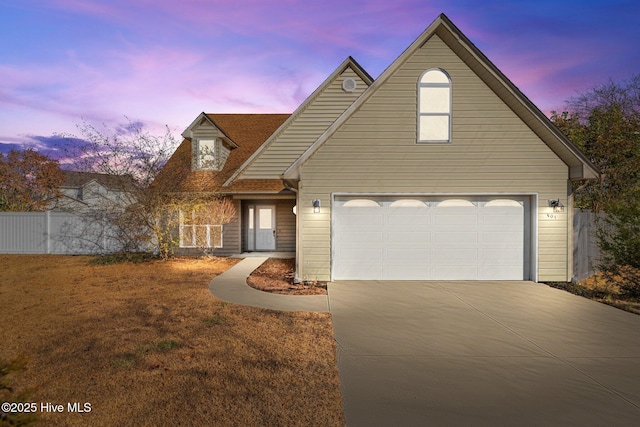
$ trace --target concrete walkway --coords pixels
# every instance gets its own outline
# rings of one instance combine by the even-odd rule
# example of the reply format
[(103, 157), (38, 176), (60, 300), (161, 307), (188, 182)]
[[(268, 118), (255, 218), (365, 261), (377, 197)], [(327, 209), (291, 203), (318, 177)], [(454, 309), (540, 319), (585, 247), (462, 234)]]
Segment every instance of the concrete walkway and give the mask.
[(325, 312), (329, 311), (327, 295), (296, 296), (275, 294), (258, 290), (247, 285), (246, 280), (251, 273), (269, 258), (252, 256), (244, 259), (230, 269), (214, 278), (210, 283), (209, 288), (212, 294), (223, 301), (281, 311), (296, 311)]

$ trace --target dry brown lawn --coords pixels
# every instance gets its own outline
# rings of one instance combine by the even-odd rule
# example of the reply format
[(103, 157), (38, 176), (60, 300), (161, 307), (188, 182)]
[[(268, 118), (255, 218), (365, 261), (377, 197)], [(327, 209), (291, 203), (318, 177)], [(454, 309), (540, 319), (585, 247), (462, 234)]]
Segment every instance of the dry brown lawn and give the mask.
[[(65, 413), (39, 413), (43, 425), (105, 425), (318, 426), (344, 426), (331, 322), (328, 314), (276, 312), (224, 303), (211, 295), (208, 289), (209, 281), (237, 261), (226, 259), (180, 259), (133, 264), (89, 265), (89, 257), (10, 255), (0, 255), (0, 360), (27, 356), (27, 369), (14, 377), (16, 392), (32, 388), (29, 401), (64, 405)], [(68, 402), (91, 403), (91, 411), (87, 413), (67, 413)]]

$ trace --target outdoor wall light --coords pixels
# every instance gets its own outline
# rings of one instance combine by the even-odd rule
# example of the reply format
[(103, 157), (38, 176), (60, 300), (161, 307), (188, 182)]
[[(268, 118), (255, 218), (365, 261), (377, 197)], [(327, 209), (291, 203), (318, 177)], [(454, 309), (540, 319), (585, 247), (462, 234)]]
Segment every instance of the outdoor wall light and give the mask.
[(294, 205), (292, 209), (294, 215), (297, 215), (297, 205)]
[(320, 200), (318, 199), (314, 199), (312, 203), (313, 208), (313, 212), (316, 213), (320, 213)]
[(558, 199), (551, 199), (547, 202), (549, 202), (549, 206), (552, 207), (554, 212), (564, 212), (564, 206), (560, 200), (560, 198), (556, 198)]

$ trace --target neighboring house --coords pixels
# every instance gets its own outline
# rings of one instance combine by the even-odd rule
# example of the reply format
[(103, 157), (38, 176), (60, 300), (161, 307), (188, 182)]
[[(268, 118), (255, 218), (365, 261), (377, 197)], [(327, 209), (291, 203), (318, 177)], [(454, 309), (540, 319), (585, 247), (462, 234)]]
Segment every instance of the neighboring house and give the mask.
[[(184, 131), (185, 140), (166, 166), (188, 163), (188, 171), (173, 180), (176, 191), (214, 192), (233, 199), (239, 214), (233, 222), (224, 226), (215, 253), (226, 254), (248, 251), (296, 251), (296, 277), (301, 280), (387, 279), (408, 280), (507, 280), (570, 281), (572, 271), (572, 232), (573, 198), (570, 181), (597, 178), (598, 171), (555, 127), (443, 14), (438, 17), (375, 81), (350, 57), (291, 115), (202, 114)], [(185, 213), (181, 230), (198, 221)]]
[(133, 188), (134, 184), (132, 177), (128, 175), (124, 176), (113, 175), (89, 172), (69, 171), (64, 170), (65, 180), (61, 188), (62, 197), (58, 200), (54, 210), (80, 213), (89, 210), (98, 210), (111, 209), (115, 206), (124, 208), (130, 202), (131, 194), (129, 189)]

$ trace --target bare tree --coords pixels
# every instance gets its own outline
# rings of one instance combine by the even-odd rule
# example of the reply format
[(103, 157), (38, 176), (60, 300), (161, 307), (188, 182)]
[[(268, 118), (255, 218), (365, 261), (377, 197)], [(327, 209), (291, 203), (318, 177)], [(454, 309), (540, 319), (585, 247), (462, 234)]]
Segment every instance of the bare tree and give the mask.
[[(191, 152), (177, 147), (177, 142), (168, 128), (163, 135), (154, 135), (145, 130), (141, 123), (131, 122), (126, 126), (112, 130), (106, 127), (102, 130), (85, 122), (77, 127), (81, 135), (79, 139), (85, 142), (74, 148), (72, 157), (76, 159), (74, 166), (77, 170), (103, 173), (112, 176), (117, 196), (105, 197), (99, 211), (94, 211), (93, 215), (106, 215), (108, 221), (116, 227), (119, 240), (124, 251), (135, 251), (151, 248), (164, 258), (170, 257), (180, 242), (179, 228), (184, 212), (198, 212), (199, 217), (206, 216), (212, 224), (227, 224), (236, 214), (234, 206), (220, 195), (216, 189), (206, 185), (214, 171), (196, 175), (195, 179), (203, 182), (195, 187), (206, 188), (207, 191), (185, 191), (177, 185), (191, 172)], [(209, 247), (211, 237), (205, 242), (201, 237), (206, 234), (196, 232), (198, 244), (204, 249)]]

